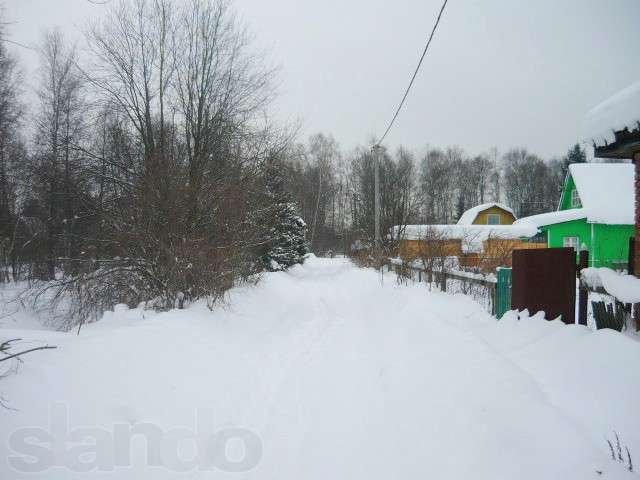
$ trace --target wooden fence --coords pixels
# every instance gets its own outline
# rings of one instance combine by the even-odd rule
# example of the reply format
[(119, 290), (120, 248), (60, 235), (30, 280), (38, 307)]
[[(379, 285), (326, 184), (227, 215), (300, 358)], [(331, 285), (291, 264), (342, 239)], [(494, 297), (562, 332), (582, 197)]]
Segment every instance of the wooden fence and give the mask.
[(430, 272), (415, 264), (409, 264), (400, 262), (393, 258), (389, 264), (389, 268), (394, 270), (400, 280), (402, 279), (416, 283), (424, 283), (434, 285), (440, 290), (444, 292), (465, 294), (472, 297), (484, 307), (487, 312), (493, 315), (496, 313), (496, 303), (497, 279), (495, 275), (487, 275), (451, 269)]
[[(590, 285), (582, 276), (581, 270), (587, 268), (589, 259), (589, 251), (581, 251), (580, 256), (580, 264), (578, 268), (579, 285), (578, 294), (578, 323), (587, 326), (598, 329), (608, 328), (620, 331), (626, 328), (635, 328), (636, 331), (640, 331), (640, 303), (625, 303), (621, 301), (603, 287)], [(592, 319), (593, 323), (588, 320)]]

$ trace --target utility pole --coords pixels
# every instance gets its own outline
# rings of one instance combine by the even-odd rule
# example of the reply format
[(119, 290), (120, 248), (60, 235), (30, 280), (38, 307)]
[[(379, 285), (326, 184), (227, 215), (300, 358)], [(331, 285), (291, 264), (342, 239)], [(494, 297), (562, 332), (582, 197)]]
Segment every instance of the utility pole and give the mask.
[(372, 149), (374, 166), (374, 246), (376, 255), (380, 254), (381, 243), (380, 222), (380, 183), (379, 172), (381, 148), (379, 144), (375, 144)]

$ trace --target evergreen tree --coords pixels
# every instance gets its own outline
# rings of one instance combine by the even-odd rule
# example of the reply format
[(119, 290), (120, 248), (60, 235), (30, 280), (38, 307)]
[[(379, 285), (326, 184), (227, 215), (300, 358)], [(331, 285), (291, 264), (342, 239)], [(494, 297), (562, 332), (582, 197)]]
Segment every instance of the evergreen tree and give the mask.
[(456, 217), (458, 221), (462, 216), (466, 210), (464, 197), (462, 193), (458, 194), (458, 198), (456, 206)]
[(586, 163), (587, 159), (585, 150), (581, 148), (580, 144), (575, 144), (567, 153), (563, 159), (562, 166), (562, 177), (563, 181), (567, 174), (569, 165), (575, 163)]
[(261, 215), (265, 229), (263, 237), (264, 253), (261, 258), (265, 269), (269, 271), (276, 271), (285, 270), (293, 265), (303, 262), (305, 255), (309, 252), (306, 240), (306, 223), (298, 214), (298, 209), (295, 203), (291, 201), (290, 195), (285, 191), (282, 170), (276, 162), (271, 162), (266, 171), (266, 180), (265, 207)]

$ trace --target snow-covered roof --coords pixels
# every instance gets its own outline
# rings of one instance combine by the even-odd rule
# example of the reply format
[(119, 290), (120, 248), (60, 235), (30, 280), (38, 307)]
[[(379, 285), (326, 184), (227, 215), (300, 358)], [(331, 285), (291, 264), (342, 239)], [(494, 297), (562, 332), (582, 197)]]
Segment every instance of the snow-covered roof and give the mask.
[(586, 218), (587, 216), (585, 209), (581, 208), (577, 209), (571, 209), (540, 214), (521, 218), (512, 225), (520, 227), (529, 225), (537, 228), (548, 225), (552, 225)]
[(583, 207), (587, 214), (587, 221), (591, 223), (620, 224), (634, 225), (634, 214), (635, 198), (634, 179), (635, 173), (633, 164), (611, 163), (584, 163), (570, 165), (569, 170), (578, 191)]
[(472, 225), (475, 220), (480, 213), (490, 208), (496, 207), (504, 210), (510, 213), (516, 217), (512, 209), (502, 204), (494, 202), (490, 202), (492, 203), (487, 203), (476, 206), (465, 211), (460, 218), (457, 223), (459, 225)]
[(563, 210), (525, 217), (514, 222), (515, 226), (533, 225), (539, 228), (546, 225), (551, 225), (586, 218), (587, 222), (615, 225), (631, 225), (635, 224), (634, 213), (635, 198), (634, 183), (634, 168), (633, 164), (613, 163), (583, 163), (569, 165), (569, 172), (574, 181), (582, 204), (582, 208)]
[(640, 122), (640, 81), (639, 81), (620, 91), (594, 108), (588, 113), (584, 123), (584, 136), (586, 141), (590, 142), (594, 142), (598, 145), (613, 143), (615, 140), (614, 131), (620, 131), (625, 129), (634, 130), (639, 128), (638, 122)]
[[(534, 225), (528, 224), (518, 226), (510, 225), (417, 225), (397, 226), (393, 227), (395, 238), (399, 238), (406, 240), (422, 240), (428, 238), (442, 240), (462, 240), (463, 251), (468, 252), (475, 252), (482, 251), (483, 246), (483, 242), (490, 238), (509, 239), (514, 239), (529, 238), (535, 236), (538, 231)], [(403, 235), (398, 235), (401, 230)]]

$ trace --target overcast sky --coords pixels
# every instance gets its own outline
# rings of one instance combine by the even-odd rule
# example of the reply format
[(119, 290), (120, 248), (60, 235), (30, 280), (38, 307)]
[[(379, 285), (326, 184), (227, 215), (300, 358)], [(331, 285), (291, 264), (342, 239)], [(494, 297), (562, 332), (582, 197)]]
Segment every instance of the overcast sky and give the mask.
[[(400, 144), (413, 148), (458, 145), (475, 154), (495, 146), (501, 151), (521, 145), (547, 158), (564, 154), (570, 145), (581, 139), (581, 124), (588, 110), (612, 94), (640, 78), (640, 0), (450, 0), (431, 48), (406, 105), (385, 144), (393, 148)], [(346, 151), (367, 141), (384, 130), (405, 89), (440, 7), (440, 0), (235, 0), (235, 9), (255, 33), (257, 47), (268, 49), (274, 62), (281, 66), (277, 116), (283, 120), (302, 120), (303, 136), (320, 131), (333, 134)], [(44, 29), (59, 26), (76, 39), (88, 19), (101, 15), (107, 7), (93, 4), (86, 0), (4, 0), (7, 20), (17, 22), (10, 27), (11, 38), (27, 45), (36, 45)], [(32, 80), (38, 57), (27, 49), (15, 49), (24, 61), (28, 80)]]

